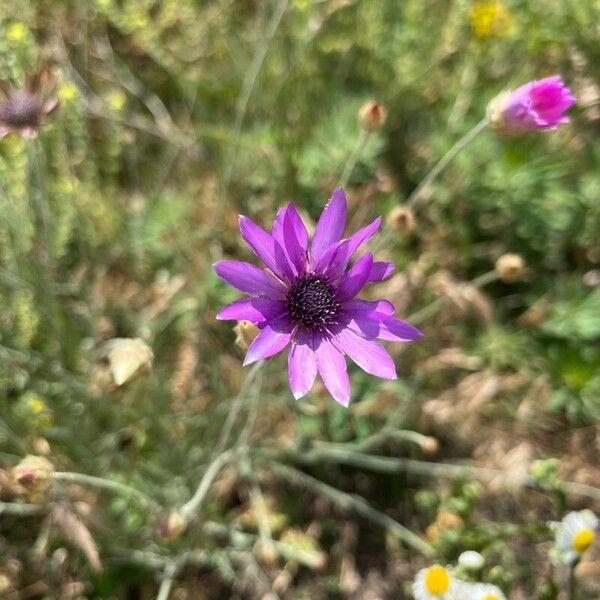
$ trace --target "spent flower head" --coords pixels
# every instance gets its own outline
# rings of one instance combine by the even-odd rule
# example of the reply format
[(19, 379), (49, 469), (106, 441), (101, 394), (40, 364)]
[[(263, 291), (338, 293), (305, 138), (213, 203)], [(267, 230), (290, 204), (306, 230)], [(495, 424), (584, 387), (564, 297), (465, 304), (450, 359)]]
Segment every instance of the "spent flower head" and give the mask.
[(599, 524), (599, 520), (591, 510), (582, 510), (568, 513), (556, 527), (555, 544), (554, 550), (559, 562), (567, 564), (574, 564), (580, 559), (584, 552), (588, 550), (595, 541)]
[(560, 74), (538, 80), (531, 81), (512, 91), (504, 91), (489, 102), (486, 112), (489, 127), (500, 134), (513, 136), (534, 130), (554, 130), (561, 124), (568, 123), (569, 119), (564, 113), (577, 101), (572, 92), (564, 83)]
[(394, 307), (387, 299), (370, 302), (355, 298), (366, 284), (381, 281), (392, 273), (394, 266), (388, 262), (375, 262), (370, 251), (364, 254), (350, 266), (351, 258), (361, 245), (371, 238), (380, 228), (380, 217), (348, 237), (342, 239), (347, 217), (347, 203), (343, 188), (337, 188), (319, 219), (311, 244), (305, 226), (293, 202), (279, 209), (270, 235), (246, 216), (240, 216), (240, 229), (242, 237), (267, 268), (263, 269), (246, 262), (222, 261), (214, 265), (215, 272), (229, 284), (249, 295), (221, 309), (216, 318), (227, 320), (246, 320), (255, 324), (261, 331), (250, 345), (244, 361), (245, 365), (273, 356), (289, 345), (288, 368), (291, 390), (297, 399), (307, 394), (313, 386), (318, 372), (334, 399), (344, 406), (349, 404), (351, 391), (346, 362), (346, 355), (368, 373), (386, 379), (396, 379), (395, 363), (387, 351), (377, 340), (404, 342), (422, 338), (421, 332), (411, 325), (393, 316)]
[(374, 132), (380, 130), (386, 122), (387, 116), (387, 112), (384, 106), (380, 103), (374, 100), (371, 100), (367, 102), (360, 108), (358, 117), (361, 127), (368, 132)]
[(44, 66), (36, 73), (27, 75), (25, 79), (25, 86), (21, 89), (14, 89), (5, 81), (0, 81), (0, 89), (6, 98), (0, 104), (0, 139), (12, 133), (20, 135), (24, 139), (32, 139), (36, 137), (39, 128), (42, 124), (46, 116), (52, 112), (58, 104), (58, 98), (54, 95), (55, 87), (55, 77), (49, 66)]

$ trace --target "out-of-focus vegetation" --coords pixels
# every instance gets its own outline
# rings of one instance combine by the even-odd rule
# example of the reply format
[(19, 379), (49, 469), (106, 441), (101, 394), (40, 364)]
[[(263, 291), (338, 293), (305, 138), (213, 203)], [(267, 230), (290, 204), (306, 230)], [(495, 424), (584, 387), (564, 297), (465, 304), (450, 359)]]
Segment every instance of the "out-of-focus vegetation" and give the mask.
[[(600, 5), (597, 0), (474, 2), (466, 0), (117, 0), (1, 2), (0, 78), (23, 82), (24, 74), (49, 61), (58, 75), (59, 106), (32, 142), (11, 135), (0, 141), (0, 459), (5, 468), (1, 483), (0, 532), (0, 596), (8, 598), (151, 598), (164, 578), (173, 575), (175, 598), (410, 598), (410, 583), (418, 569), (434, 560), (452, 563), (464, 549), (479, 550), (487, 560), (481, 578), (501, 586), (510, 598), (555, 599), (566, 575), (549, 562), (552, 533), (545, 524), (576, 508), (600, 509), (600, 87)], [(503, 140), (484, 130), (415, 203), (415, 229), (388, 231), (378, 255), (398, 264), (397, 274), (377, 288), (426, 333), (421, 343), (392, 347), (401, 378), (384, 383), (352, 368), (353, 399), (346, 411), (319, 389), (299, 403), (289, 393), (284, 357), (272, 359), (243, 388), (242, 356), (230, 324), (215, 321), (216, 309), (237, 297), (210, 269), (222, 257), (249, 257), (236, 232), (238, 212), (267, 225), (278, 207), (291, 198), (314, 220), (341, 175), (359, 139), (358, 109), (373, 96), (387, 107), (386, 127), (369, 137), (347, 182), (354, 228), (402, 204), (438, 159), (484, 117), (486, 103), (501, 90), (559, 72), (578, 96), (571, 123), (554, 132)], [(153, 368), (116, 387), (103, 353), (112, 338), (142, 338), (154, 351)], [(60, 473), (44, 493), (27, 494), (14, 483), (10, 468), (28, 454), (45, 456)], [(177, 509), (189, 501), (208, 465), (230, 448), (211, 488), (184, 532)], [(598, 547), (577, 568), (578, 585), (591, 599), (600, 596)], [(494, 273), (497, 259), (508, 252), (524, 258), (525, 270), (508, 283)], [(64, 475), (75, 471), (129, 487), (114, 489)]]

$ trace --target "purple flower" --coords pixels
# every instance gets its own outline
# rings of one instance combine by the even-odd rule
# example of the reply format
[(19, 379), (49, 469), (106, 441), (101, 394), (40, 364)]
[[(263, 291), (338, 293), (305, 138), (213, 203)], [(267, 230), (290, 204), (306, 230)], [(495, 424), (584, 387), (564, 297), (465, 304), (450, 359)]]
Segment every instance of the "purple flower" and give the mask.
[(224, 307), (217, 315), (218, 319), (251, 321), (261, 330), (248, 349), (244, 365), (273, 356), (289, 345), (288, 366), (290, 386), (296, 399), (306, 395), (312, 387), (318, 372), (330, 393), (341, 405), (348, 406), (350, 398), (350, 386), (345, 356), (349, 357), (366, 372), (385, 379), (396, 379), (394, 360), (377, 339), (404, 342), (418, 339), (423, 335), (413, 326), (393, 316), (394, 306), (386, 300), (369, 302), (355, 297), (365, 284), (383, 280), (392, 273), (394, 266), (388, 262), (375, 262), (372, 253), (366, 253), (349, 266), (351, 258), (360, 246), (377, 232), (381, 223), (381, 217), (347, 238), (342, 239), (347, 217), (347, 205), (344, 189), (338, 188), (323, 211), (310, 244), (307, 230), (293, 202), (278, 210), (271, 235), (245, 216), (240, 216), (240, 230), (243, 238), (257, 256), (267, 266), (266, 270), (241, 261), (220, 261), (213, 267), (220, 278), (249, 296)]
[(487, 118), (491, 128), (508, 135), (517, 135), (532, 130), (550, 130), (555, 129), (561, 124), (569, 122), (569, 118), (564, 113), (577, 101), (570, 89), (564, 84), (560, 75), (555, 75), (544, 79), (532, 81), (512, 91), (504, 92), (492, 100), (488, 106), (487, 113)]

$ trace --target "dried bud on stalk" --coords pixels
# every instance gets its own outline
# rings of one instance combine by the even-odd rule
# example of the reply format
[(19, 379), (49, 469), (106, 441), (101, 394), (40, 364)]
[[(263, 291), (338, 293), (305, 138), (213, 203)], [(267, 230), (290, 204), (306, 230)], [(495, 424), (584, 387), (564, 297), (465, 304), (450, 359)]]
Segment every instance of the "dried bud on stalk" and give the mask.
[(421, 448), (426, 454), (431, 455), (435, 454), (439, 449), (439, 443), (437, 439), (430, 436), (426, 436), (423, 440), (421, 444)]
[(521, 256), (509, 253), (501, 256), (497, 261), (495, 267), (500, 279), (506, 283), (512, 283), (520, 280), (524, 274), (525, 264)]
[(415, 219), (414, 214), (411, 208), (402, 206), (398, 206), (390, 211), (387, 220), (389, 227), (394, 230), (403, 233), (411, 233), (415, 228)]
[(49, 489), (53, 481), (54, 469), (52, 463), (47, 459), (43, 457), (28, 455), (19, 463), (13, 469), (13, 475), (16, 481), (27, 493), (36, 494), (41, 494)]
[(247, 320), (243, 320), (237, 322), (233, 329), (236, 335), (235, 344), (243, 351), (247, 350), (249, 346), (258, 334), (259, 330), (257, 326)]
[(171, 513), (159, 521), (157, 525), (157, 532), (164, 540), (174, 540), (180, 537), (185, 531), (187, 526), (187, 522), (183, 514), (178, 510), (173, 510)]
[(386, 122), (387, 112), (384, 106), (376, 101), (372, 100), (367, 102), (360, 108), (358, 117), (361, 127), (368, 132), (375, 132), (381, 129)]
[(116, 385), (120, 386), (127, 382), (139, 370), (143, 368), (150, 370), (154, 356), (152, 350), (145, 341), (140, 338), (114, 338), (106, 343), (103, 350), (103, 354), (108, 358)]

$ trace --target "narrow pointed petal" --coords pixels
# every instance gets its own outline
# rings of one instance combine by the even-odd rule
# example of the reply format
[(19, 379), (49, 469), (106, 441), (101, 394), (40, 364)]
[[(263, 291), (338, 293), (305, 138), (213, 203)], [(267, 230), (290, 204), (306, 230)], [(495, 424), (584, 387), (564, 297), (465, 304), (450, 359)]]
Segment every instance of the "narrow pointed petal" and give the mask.
[(360, 334), (371, 339), (377, 338), (383, 340), (399, 342), (414, 341), (424, 336), (416, 327), (400, 319), (385, 314), (380, 312), (371, 312), (362, 310), (350, 309), (346, 305), (342, 314), (343, 318), (347, 319), (346, 324)]
[(240, 232), (244, 240), (262, 262), (276, 274), (281, 275), (275, 258), (274, 247), (274, 241), (272, 236), (246, 216), (239, 215), (239, 226)]
[(368, 283), (382, 281), (391, 275), (395, 269), (394, 263), (383, 261), (373, 262), (373, 264), (368, 279)]
[(375, 341), (366, 339), (349, 329), (345, 328), (334, 336), (334, 343), (346, 354), (361, 368), (369, 374), (385, 379), (396, 379), (397, 377), (394, 362), (392, 358), (385, 348)]
[(354, 299), (345, 303), (344, 307), (346, 311), (372, 312), (379, 312), (389, 316), (393, 315), (395, 309), (392, 303), (387, 300), (383, 299), (375, 301), (369, 301), (358, 299)]
[(378, 338), (383, 340), (400, 342), (405, 341), (413, 341), (423, 337), (423, 333), (418, 329), (409, 323), (398, 318), (387, 316), (380, 319), (380, 329)]
[(337, 402), (346, 407), (349, 405), (351, 388), (344, 356), (341, 351), (334, 346), (330, 339), (326, 338), (322, 338), (316, 350), (317, 364), (319, 372), (325, 386)]
[(275, 319), (286, 312), (285, 302), (263, 298), (245, 298), (236, 301), (222, 308), (217, 314), (217, 319), (222, 320), (246, 320), (256, 324)]
[(292, 225), (298, 242), (303, 252), (308, 252), (308, 232), (294, 203), (290, 202), (287, 208), (287, 215)]
[(261, 295), (276, 299), (282, 298), (286, 290), (285, 286), (278, 280), (270, 274), (263, 270), (249, 263), (238, 261), (221, 261), (214, 264), (213, 267), (218, 276), (234, 287), (243, 292), (258, 296)]
[(290, 386), (296, 400), (304, 396), (312, 389), (317, 373), (317, 361), (315, 352), (312, 347), (313, 333), (302, 329), (297, 334), (292, 342), (288, 358), (288, 371)]
[(341, 240), (346, 225), (347, 213), (347, 206), (346, 197), (343, 188), (337, 188), (322, 213), (316, 227), (311, 249), (312, 264), (316, 264), (329, 247)]
[(290, 341), (294, 326), (288, 316), (285, 315), (267, 324), (253, 341), (248, 349), (243, 365), (245, 366), (274, 355), (284, 349)]
[[(327, 265), (322, 268), (317, 268), (316, 270), (328, 276), (332, 281), (338, 280), (343, 274), (350, 258), (348, 240), (340, 242), (338, 246), (333, 246), (334, 250), (329, 260)], [(324, 255), (323, 260), (329, 255), (329, 251)]]
[(341, 280), (338, 289), (338, 297), (341, 302), (349, 300), (357, 294), (367, 282), (373, 265), (373, 257), (372, 253), (368, 253), (363, 256), (355, 263), (347, 274)]
[(293, 279), (297, 272), (290, 258), (286, 248), (286, 243), (284, 231), (284, 223), (287, 212), (287, 207), (278, 209), (272, 229), (272, 236), (274, 240), (274, 252), (276, 264), (280, 272), (284, 273), (288, 280)]
[(294, 206), (290, 202), (283, 223), (283, 234), (285, 243), (285, 247), (289, 260), (293, 267), (295, 274), (299, 274), (304, 272), (306, 268), (306, 248), (303, 248), (297, 237), (296, 231), (297, 227), (297, 222), (300, 218), (296, 211)]
[(374, 236), (380, 228), (382, 220), (382, 217), (378, 217), (370, 223), (356, 232), (348, 238), (349, 244), (349, 250), (351, 255), (364, 243)]

